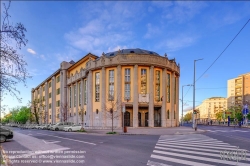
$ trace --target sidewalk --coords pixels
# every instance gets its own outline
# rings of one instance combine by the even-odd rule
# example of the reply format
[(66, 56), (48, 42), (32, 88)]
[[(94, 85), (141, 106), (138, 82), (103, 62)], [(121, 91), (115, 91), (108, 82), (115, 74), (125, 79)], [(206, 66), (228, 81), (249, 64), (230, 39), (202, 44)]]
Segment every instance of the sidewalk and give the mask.
[[(187, 127), (182, 126), (180, 127), (173, 127), (169, 128), (163, 127), (157, 127), (153, 128), (147, 127), (141, 127), (135, 128), (131, 127), (127, 127), (127, 133), (123, 133), (122, 128), (118, 129), (114, 129), (114, 131), (121, 135), (177, 135), (194, 134), (198, 134), (203, 133), (206, 131), (198, 129), (196, 132), (193, 128)], [(107, 132), (111, 132), (111, 128), (109, 129), (105, 129), (101, 130), (95, 129), (86, 129), (87, 133), (103, 134), (108, 135)]]

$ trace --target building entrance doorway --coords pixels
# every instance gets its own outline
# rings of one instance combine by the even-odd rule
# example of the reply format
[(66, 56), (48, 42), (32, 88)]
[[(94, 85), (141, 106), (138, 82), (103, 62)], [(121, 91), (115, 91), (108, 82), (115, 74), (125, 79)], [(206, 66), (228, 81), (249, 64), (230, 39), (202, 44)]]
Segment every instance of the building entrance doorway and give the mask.
[(141, 127), (142, 126), (141, 123), (141, 114), (142, 113), (138, 112), (138, 126)]
[(124, 126), (130, 126), (130, 112), (126, 111), (124, 114)]
[(146, 112), (145, 115), (145, 126), (148, 127), (148, 112)]
[(161, 109), (155, 109), (154, 112), (154, 127), (161, 127)]

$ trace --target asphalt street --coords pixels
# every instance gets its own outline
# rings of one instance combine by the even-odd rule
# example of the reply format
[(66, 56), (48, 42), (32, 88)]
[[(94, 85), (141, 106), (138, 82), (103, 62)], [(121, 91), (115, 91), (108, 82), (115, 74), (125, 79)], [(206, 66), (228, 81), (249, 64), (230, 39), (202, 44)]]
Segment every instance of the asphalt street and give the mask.
[[(204, 165), (208, 166), (215, 165), (235, 165), (250, 166), (250, 129), (214, 126), (200, 126), (199, 124), (198, 128), (206, 131), (202, 134), (172, 135), (114, 135), (92, 134), (73, 132), (38, 130), (34, 129), (24, 130), (17, 128), (12, 128), (14, 131), (14, 139), (1, 144), (9, 158), (11, 165), (16, 166), (24, 166), (28, 165), (47, 166), (71, 165), (76, 166), (80, 165), (93, 166), (142, 166), (140, 165), (161, 166)], [(227, 159), (228, 155), (226, 152), (243, 152), (243, 157), (238, 157)], [(224, 158), (221, 156), (225, 152)], [(192, 127), (188, 125), (186, 127)]]

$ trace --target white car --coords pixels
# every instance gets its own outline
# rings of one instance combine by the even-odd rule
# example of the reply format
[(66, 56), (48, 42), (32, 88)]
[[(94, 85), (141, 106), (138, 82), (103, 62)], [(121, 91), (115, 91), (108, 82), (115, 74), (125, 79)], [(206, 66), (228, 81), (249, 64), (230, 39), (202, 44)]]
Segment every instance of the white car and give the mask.
[(82, 127), (82, 125), (75, 125), (77, 124), (67, 127), (64, 127), (64, 131), (69, 131), (69, 132), (73, 131), (77, 131), (81, 129)]

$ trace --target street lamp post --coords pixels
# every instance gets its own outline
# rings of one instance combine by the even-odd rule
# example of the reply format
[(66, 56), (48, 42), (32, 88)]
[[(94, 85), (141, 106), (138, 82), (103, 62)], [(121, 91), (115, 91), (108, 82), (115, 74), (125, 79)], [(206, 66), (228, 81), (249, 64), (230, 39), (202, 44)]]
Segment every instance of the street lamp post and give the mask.
[(193, 117), (192, 116), (193, 120), (193, 127), (196, 131), (197, 130), (197, 126), (194, 113), (195, 107), (195, 67), (196, 61), (202, 60), (204, 59), (196, 59), (198, 60), (194, 60), (194, 73), (193, 88), (193, 115), (192, 113)]
[(226, 119), (225, 114), (225, 107), (223, 107), (224, 113), (224, 117), (223, 115), (224, 121), (224, 126), (225, 124), (225, 117)]
[(194, 86), (190, 84), (187, 85), (183, 85), (182, 88), (182, 115), (181, 124), (183, 127), (183, 90), (184, 86)]

